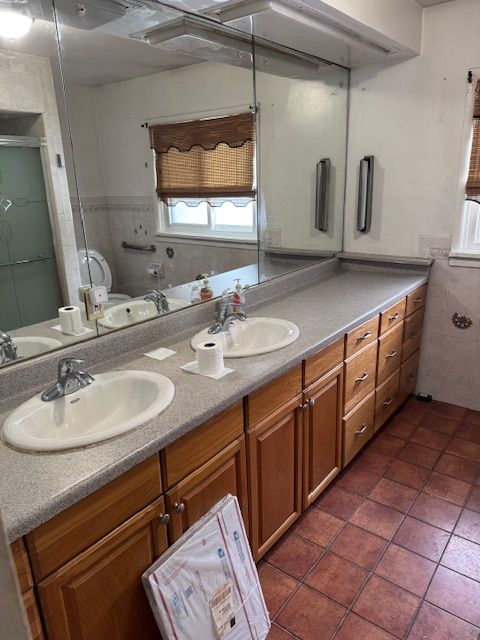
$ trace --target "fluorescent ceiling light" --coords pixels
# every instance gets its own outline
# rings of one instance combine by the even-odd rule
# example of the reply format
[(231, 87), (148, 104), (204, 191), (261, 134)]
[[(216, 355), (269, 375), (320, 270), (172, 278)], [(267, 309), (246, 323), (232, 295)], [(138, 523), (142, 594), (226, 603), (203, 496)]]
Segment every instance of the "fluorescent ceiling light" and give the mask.
[(0, 10), (0, 37), (3, 37), (12, 40), (20, 38), (26, 35), (30, 30), (34, 20), (29, 16), (18, 11), (6, 10)]

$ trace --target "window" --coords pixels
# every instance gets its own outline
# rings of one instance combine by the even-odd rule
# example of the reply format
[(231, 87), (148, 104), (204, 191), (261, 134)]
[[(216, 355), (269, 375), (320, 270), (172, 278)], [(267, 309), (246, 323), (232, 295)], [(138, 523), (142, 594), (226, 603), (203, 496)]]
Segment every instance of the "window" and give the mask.
[(461, 172), (459, 202), (461, 209), (459, 213), (458, 224), (452, 244), (452, 251), (449, 256), (454, 259), (450, 264), (460, 264), (462, 260), (478, 261), (480, 254), (480, 80), (477, 75), (470, 72), (467, 96), (467, 106), (465, 118), (464, 138), (463, 145), (467, 150), (465, 159), (466, 163), (465, 167)]
[(240, 239), (256, 239), (254, 148), (254, 117), (251, 112), (238, 115), (154, 126), (150, 127), (151, 146), (154, 150), (156, 171), (156, 189), (160, 205), (160, 228), (161, 232), (201, 236)]

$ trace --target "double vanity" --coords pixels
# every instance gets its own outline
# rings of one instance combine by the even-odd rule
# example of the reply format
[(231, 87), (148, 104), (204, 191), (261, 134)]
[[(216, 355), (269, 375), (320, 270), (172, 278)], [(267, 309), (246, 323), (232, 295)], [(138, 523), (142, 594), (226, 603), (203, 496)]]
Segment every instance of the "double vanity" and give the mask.
[[(234, 321), (233, 331), (240, 332), (234, 343), (243, 351), (227, 353), (232, 373), (219, 380), (188, 374), (179, 368), (192, 358), (191, 342), (214, 305), (205, 305), (179, 328), (184, 332), (157, 340), (171, 329), (166, 318), (132, 329), (127, 346), (110, 335), (84, 346), (82, 355), (96, 381), (64, 399), (71, 425), (79, 425), (76, 437), (89, 439), (97, 424), (114, 430), (122, 423), (124, 433), (96, 445), (58, 452), (26, 453), (0, 444), (0, 463), (6, 474), (0, 491), (4, 520), (12, 546), (34, 637), (50, 639), (159, 638), (139, 580), (143, 570), (219, 499), (229, 492), (238, 496), (255, 560), (261, 558), (415, 389), (428, 274), (428, 266), (369, 264), (334, 259), (250, 290), (247, 296), (248, 321)], [(24, 401), (40, 388), (38, 375), (44, 372), (43, 381), (54, 377), (55, 357), (49, 356), (32, 364), (17, 365), (32, 369), (21, 396), (2, 405), (1, 421), (29, 421), (38, 411), (37, 434), (55, 419), (55, 402)], [(160, 345), (176, 353), (159, 362), (141, 354)], [(292, 342), (292, 326), (298, 327), (298, 338)], [(21, 437), (33, 436), (26, 428)], [(283, 339), (291, 342), (281, 349)]]

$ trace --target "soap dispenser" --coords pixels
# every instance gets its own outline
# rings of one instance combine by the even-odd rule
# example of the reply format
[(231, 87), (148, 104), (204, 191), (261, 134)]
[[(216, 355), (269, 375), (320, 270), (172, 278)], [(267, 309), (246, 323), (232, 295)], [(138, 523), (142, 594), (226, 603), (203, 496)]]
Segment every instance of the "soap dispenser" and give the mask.
[(235, 289), (233, 296), (233, 311), (236, 313), (243, 313), (245, 308), (245, 298), (239, 278), (234, 280), (236, 282)]
[(209, 280), (208, 278), (209, 274), (203, 274), (203, 279), (204, 277), (202, 289), (201, 287), (200, 292), (200, 299), (203, 301), (211, 300), (213, 297), (213, 291), (210, 286), (209, 284)]

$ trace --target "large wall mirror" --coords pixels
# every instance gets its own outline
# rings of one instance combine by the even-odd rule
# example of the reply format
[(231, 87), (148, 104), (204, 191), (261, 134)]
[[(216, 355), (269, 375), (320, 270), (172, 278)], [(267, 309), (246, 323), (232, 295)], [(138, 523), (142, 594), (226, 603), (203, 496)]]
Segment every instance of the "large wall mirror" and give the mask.
[[(4, 364), (188, 307), (232, 289), (237, 281), (248, 287), (330, 256), (341, 249), (347, 117), (348, 70), (220, 23), (152, 1), (90, 0), (78, 4), (60, 0), (52, 6), (27, 4), (21, 11), (35, 20), (24, 37), (0, 39), (0, 72), (8, 89), (0, 98), (0, 331)], [(89, 323), (77, 291), (81, 285), (105, 285), (109, 295), (103, 319)], [(74, 335), (62, 333), (59, 307), (79, 306), (81, 323)], [(8, 357), (8, 339), (15, 341), (16, 359)], [(27, 346), (20, 348), (21, 337), (31, 339)]]

